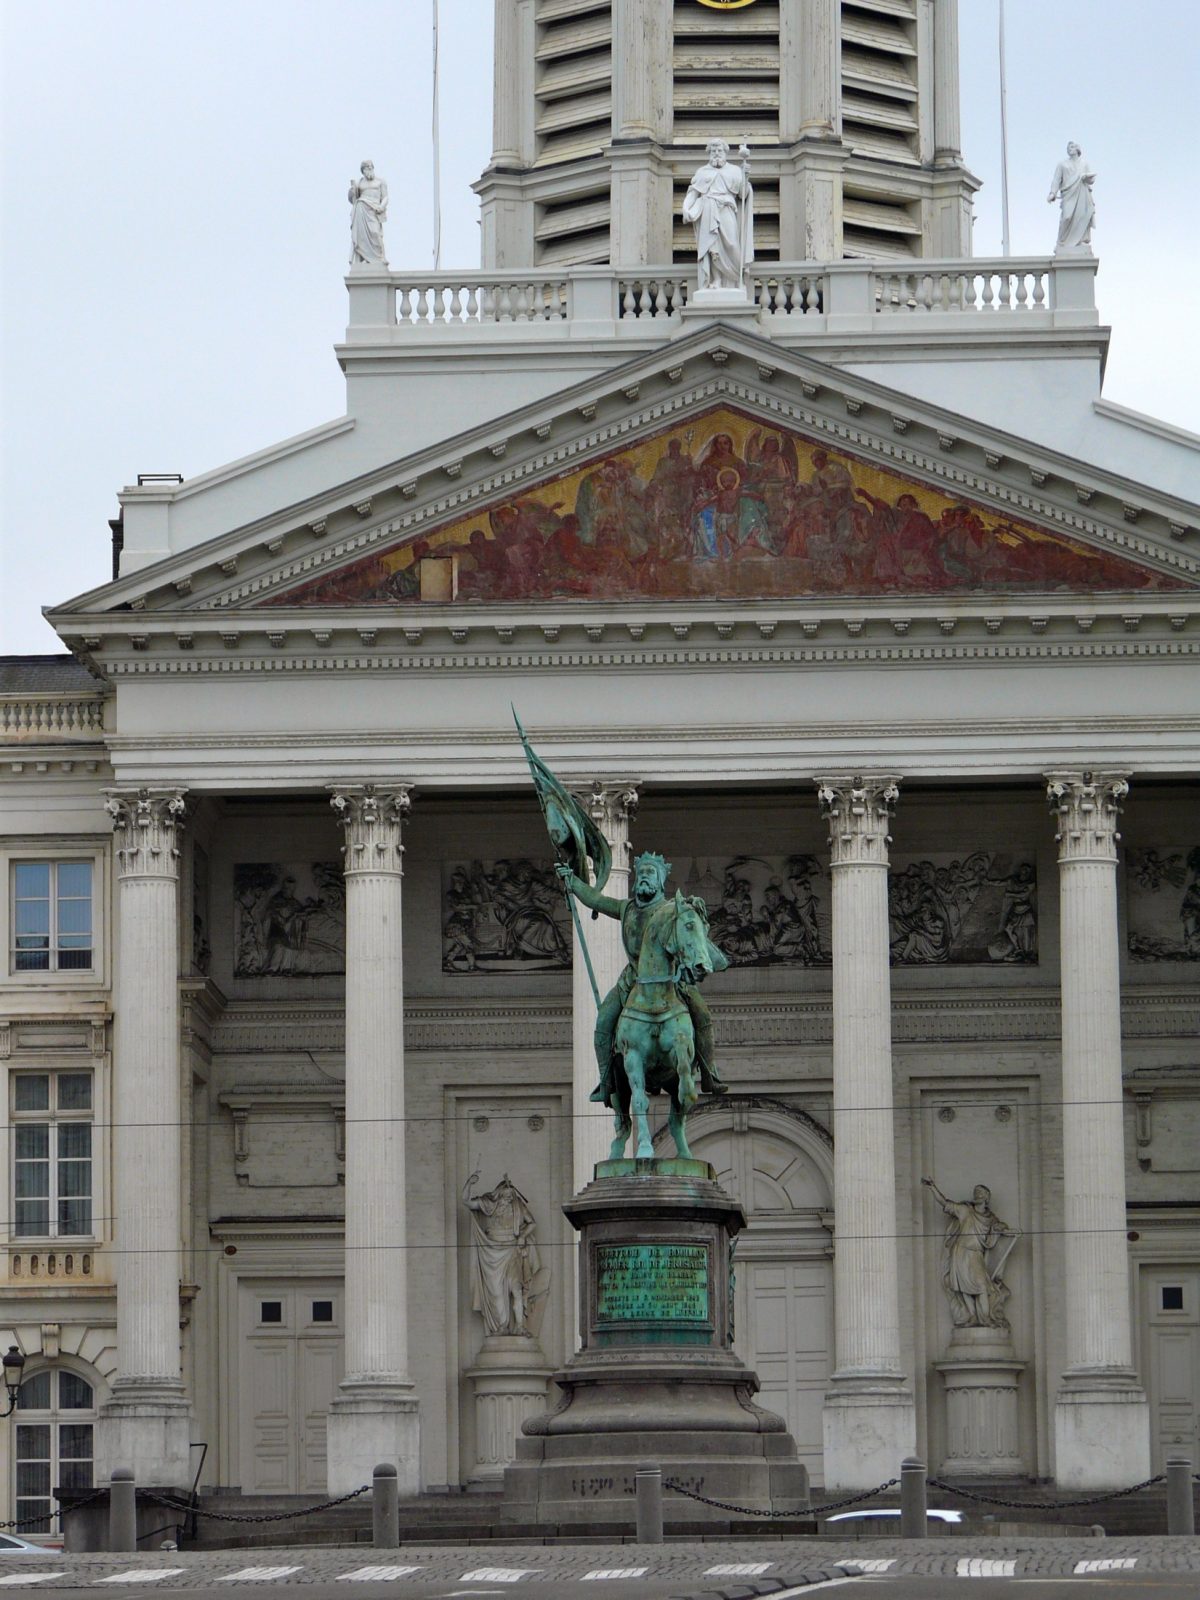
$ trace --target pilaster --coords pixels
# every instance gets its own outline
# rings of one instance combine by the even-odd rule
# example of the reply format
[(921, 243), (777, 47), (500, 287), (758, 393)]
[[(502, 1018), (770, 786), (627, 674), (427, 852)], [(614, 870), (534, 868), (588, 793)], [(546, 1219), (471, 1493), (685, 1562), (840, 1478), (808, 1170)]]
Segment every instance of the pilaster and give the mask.
[(113, 1161), (114, 1241), (117, 1254), (117, 1374), (98, 1429), (97, 1469), (103, 1479), (117, 1466), (131, 1468), (139, 1484), (178, 1488), (189, 1484), (189, 1410), (181, 1377), (180, 1304), (183, 1109), (181, 1092), (178, 924), (179, 836), (185, 813), (184, 791), (175, 787), (107, 791), (105, 807), (113, 823), (117, 929), (114, 1007)]
[(1122, 1096), (1119, 951), (1116, 894), (1118, 819), (1128, 788), (1126, 773), (1067, 771), (1047, 774), (1048, 797), (1059, 849), (1061, 931), (1065, 1365), (1055, 1410), (1056, 1480), (1065, 1489), (1095, 1489), (1125, 1485), (1149, 1476), (1149, 1421), (1147, 1401), (1132, 1366), (1131, 1296), (1126, 1242), (1125, 1163)]
[(899, 794), (897, 778), (883, 774), (818, 779), (818, 801), (829, 825), (832, 877), (833, 1100), (835, 1247), (835, 1362), (824, 1410), (826, 1486), (839, 1491), (865, 1489), (896, 1475), (900, 1461), (915, 1451), (915, 1409), (901, 1373), (892, 1082), (887, 880), (890, 820)]
[(408, 1373), (406, 1154), (402, 912), (402, 823), (410, 807), (409, 789), (401, 785), (334, 785), (330, 802), (343, 826), (346, 893), (345, 1202), (345, 1377), (328, 1415), (328, 1490), (334, 1496), (366, 1484), (376, 1463), (389, 1462), (397, 1468), (401, 1493), (416, 1493), (420, 1486), (418, 1402)]

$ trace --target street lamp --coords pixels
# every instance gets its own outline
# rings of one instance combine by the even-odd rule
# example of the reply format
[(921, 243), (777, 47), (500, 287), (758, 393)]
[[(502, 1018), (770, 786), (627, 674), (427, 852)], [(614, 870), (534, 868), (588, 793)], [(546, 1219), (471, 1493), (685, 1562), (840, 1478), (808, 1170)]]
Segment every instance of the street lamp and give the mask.
[(9, 1404), (6, 1411), (0, 1415), (4, 1417), (10, 1416), (16, 1408), (25, 1360), (24, 1354), (15, 1345), (9, 1347), (2, 1360), (5, 1387), (7, 1391)]

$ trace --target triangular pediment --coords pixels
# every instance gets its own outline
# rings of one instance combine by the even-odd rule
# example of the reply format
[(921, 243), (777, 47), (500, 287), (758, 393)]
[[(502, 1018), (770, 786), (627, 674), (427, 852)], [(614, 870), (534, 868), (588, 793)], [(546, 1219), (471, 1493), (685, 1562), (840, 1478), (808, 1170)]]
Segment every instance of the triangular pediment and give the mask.
[(937, 487), (798, 429), (768, 423), (737, 406), (717, 404), (684, 416), (620, 448), (506, 493), (258, 602), (265, 607), (397, 606), (452, 600), (487, 603), (568, 600), (784, 599), (805, 597), (1159, 591), (1189, 586), (1169, 574)]

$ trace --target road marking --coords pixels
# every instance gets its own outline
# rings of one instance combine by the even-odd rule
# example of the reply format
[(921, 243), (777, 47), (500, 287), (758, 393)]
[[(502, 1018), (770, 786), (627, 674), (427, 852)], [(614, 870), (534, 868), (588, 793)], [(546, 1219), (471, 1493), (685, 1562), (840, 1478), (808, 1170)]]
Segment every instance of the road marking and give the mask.
[(863, 1573), (885, 1573), (894, 1565), (897, 1558), (877, 1559), (854, 1559), (839, 1560), (836, 1564), (844, 1568), (854, 1567)]
[(774, 1563), (769, 1562), (759, 1563), (735, 1563), (715, 1565), (706, 1570), (704, 1576), (757, 1576), (767, 1572)]
[(1118, 1570), (1131, 1570), (1136, 1566), (1137, 1558), (1132, 1556), (1125, 1558), (1107, 1558), (1079, 1560), (1072, 1571), (1077, 1575), (1088, 1573), (1102, 1572)]
[(404, 1565), (402, 1566), (383, 1566), (375, 1567), (365, 1566), (340, 1575), (337, 1581), (394, 1581), (400, 1578), (420, 1571), (421, 1567), (414, 1565)]
[(0, 1577), (0, 1586), (15, 1586), (19, 1584), (40, 1583), (66, 1576), (65, 1572), (38, 1572), (36, 1573), (21, 1573), (8, 1576)]
[(288, 1565), (284, 1566), (258, 1567), (247, 1567), (233, 1573), (221, 1574), (216, 1581), (268, 1581), (284, 1577), (302, 1569), (301, 1565)]
[(649, 1569), (643, 1567), (638, 1568), (618, 1569), (598, 1569), (584, 1573), (582, 1581), (631, 1578), (644, 1577)]
[(486, 1582), (515, 1583), (541, 1569), (487, 1567), (466, 1572), (460, 1576), (460, 1582)]
[(1005, 1559), (978, 1557), (958, 1559), (956, 1573), (957, 1577), (1011, 1577), (1015, 1575), (1016, 1559)]
[(187, 1569), (178, 1568), (138, 1569), (116, 1574), (97, 1580), (98, 1583), (151, 1583), (182, 1573)]
[(812, 1585), (808, 1585), (775, 1592), (769, 1600), (791, 1600), (796, 1597), (808, 1596), (825, 1589), (863, 1581), (859, 1575), (854, 1575), (841, 1578), (826, 1580)]

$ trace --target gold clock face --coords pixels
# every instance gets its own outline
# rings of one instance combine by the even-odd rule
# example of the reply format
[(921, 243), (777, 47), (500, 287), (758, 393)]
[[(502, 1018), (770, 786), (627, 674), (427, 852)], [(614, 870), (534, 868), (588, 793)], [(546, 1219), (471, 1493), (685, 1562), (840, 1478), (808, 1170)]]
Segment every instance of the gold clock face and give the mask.
[(740, 9), (752, 4), (755, 0), (699, 0), (699, 3), (712, 9), (724, 10)]

